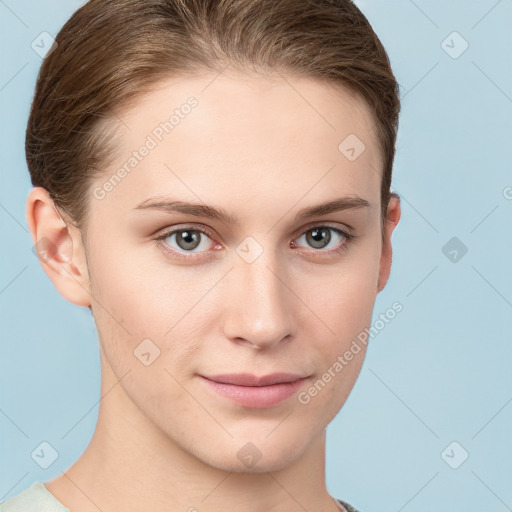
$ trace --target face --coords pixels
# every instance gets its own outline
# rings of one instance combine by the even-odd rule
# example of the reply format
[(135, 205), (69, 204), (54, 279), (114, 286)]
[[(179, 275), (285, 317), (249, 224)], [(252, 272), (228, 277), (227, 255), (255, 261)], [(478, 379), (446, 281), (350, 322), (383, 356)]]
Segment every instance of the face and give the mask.
[[(387, 277), (380, 224), (380, 170), (382, 164), (371, 114), (365, 103), (347, 91), (306, 79), (252, 78), (225, 74), (165, 81), (120, 116), (117, 161), (92, 184), (85, 251), (92, 309), (104, 355), (101, 363), (116, 375), (131, 404), (169, 441), (212, 466), (229, 471), (261, 472), (280, 469), (298, 459), (322, 432), (344, 404), (359, 374), (367, 346), (362, 342), (350, 361), (344, 356), (362, 331), (370, 325), (375, 298)], [(276, 373), (294, 374), (286, 383), (251, 388), (212, 382), (222, 374), (249, 374), (258, 377)], [(238, 451), (242, 448), (262, 460), (251, 469)], [(338, 208), (315, 208), (326, 203)]]

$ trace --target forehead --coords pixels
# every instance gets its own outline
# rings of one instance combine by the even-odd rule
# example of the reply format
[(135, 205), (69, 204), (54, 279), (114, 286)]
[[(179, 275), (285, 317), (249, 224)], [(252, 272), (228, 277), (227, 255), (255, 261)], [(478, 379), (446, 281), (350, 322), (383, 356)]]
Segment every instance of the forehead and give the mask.
[(109, 200), (122, 202), (127, 208), (152, 195), (175, 191), (189, 199), (225, 198), (234, 194), (242, 198), (261, 196), (271, 199), (284, 192), (296, 200), (308, 193), (312, 201), (336, 189), (335, 195), (351, 193), (366, 197), (377, 197), (380, 189), (381, 154), (378, 148), (372, 112), (364, 101), (347, 89), (307, 78), (299, 78), (277, 73), (267, 77), (228, 73), (215, 73), (161, 80), (151, 92), (138, 99), (130, 108), (117, 112), (120, 120), (117, 126), (119, 141), (115, 163), (100, 180), (100, 184), (123, 166), (128, 173), (109, 194)]

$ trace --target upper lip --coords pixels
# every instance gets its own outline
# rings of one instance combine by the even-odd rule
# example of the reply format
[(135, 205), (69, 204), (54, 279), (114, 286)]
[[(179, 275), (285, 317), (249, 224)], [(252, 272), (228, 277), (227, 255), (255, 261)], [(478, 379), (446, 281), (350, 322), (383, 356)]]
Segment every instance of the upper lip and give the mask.
[(281, 383), (293, 382), (305, 378), (303, 375), (288, 373), (284, 373), (274, 373), (262, 376), (258, 376), (246, 373), (232, 374), (225, 374), (206, 376), (203, 377), (216, 382), (245, 386), (266, 386)]

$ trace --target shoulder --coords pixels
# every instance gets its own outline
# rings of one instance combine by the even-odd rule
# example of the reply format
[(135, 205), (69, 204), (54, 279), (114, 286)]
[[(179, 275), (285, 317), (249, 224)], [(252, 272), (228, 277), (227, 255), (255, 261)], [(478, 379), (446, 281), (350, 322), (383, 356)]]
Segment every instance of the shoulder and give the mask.
[(31, 486), (20, 493), (0, 503), (0, 512), (71, 512), (59, 502), (56, 499), (47, 489), (43, 482), (35, 481)]
[[(358, 510), (351, 505), (340, 499), (337, 499), (338, 502), (345, 507), (346, 511), (349, 512), (359, 512)], [(0, 512), (3, 512), (1, 509), (0, 510)]]

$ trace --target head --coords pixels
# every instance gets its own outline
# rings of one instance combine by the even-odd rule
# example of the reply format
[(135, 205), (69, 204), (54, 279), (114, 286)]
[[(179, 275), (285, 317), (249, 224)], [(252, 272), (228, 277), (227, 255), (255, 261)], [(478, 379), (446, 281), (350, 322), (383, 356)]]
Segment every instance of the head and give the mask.
[[(400, 217), (399, 198), (390, 192), (399, 109), (398, 89), (386, 52), (363, 14), (351, 1), (231, 0), (92, 0), (79, 9), (57, 34), (57, 46), (42, 63), (28, 125), (25, 149), (33, 186), (27, 201), (27, 216), (34, 242), (46, 255), (40, 263), (63, 297), (74, 304), (90, 308), (98, 331), (103, 372), (117, 377), (129, 401), (166, 439), (210, 465), (230, 471), (267, 471), (284, 467), (305, 452), (341, 408), (357, 379), (364, 357), (366, 345), (339, 371), (334, 367), (360, 333), (370, 325), (375, 298), (388, 280), (391, 263), (391, 234)], [(295, 395), (274, 406), (263, 408), (241, 406), (211, 391), (203, 377), (229, 373), (266, 374), (286, 371), (307, 378)], [(263, 454), (258, 465), (248, 468), (236, 454), (249, 441)], [(331, 375), (309, 401), (298, 398), (327, 373)]]

